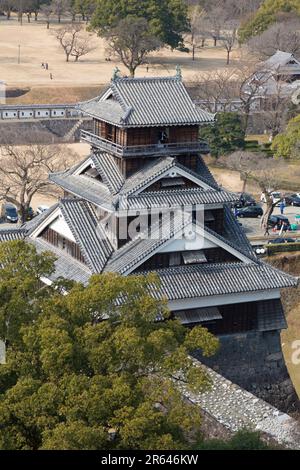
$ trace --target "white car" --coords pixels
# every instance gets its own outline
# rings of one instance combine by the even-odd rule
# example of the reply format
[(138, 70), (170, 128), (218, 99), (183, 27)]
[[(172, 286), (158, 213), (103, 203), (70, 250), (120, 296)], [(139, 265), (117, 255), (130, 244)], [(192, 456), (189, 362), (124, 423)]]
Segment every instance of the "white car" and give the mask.
[(45, 205), (42, 205), (38, 206), (36, 211), (37, 215), (41, 214), (49, 209), (49, 207)]
[[(270, 193), (271, 199), (272, 197), (273, 204), (279, 205), (280, 201), (281, 201), (282, 197), (281, 193), (277, 191), (274, 191)], [(261, 196), (261, 202), (267, 203), (266, 202), (266, 197), (265, 193), (262, 193)]]

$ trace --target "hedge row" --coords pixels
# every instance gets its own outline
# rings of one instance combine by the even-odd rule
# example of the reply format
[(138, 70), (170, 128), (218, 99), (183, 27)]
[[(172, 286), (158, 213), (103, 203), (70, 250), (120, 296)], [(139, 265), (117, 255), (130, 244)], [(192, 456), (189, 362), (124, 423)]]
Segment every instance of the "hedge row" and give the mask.
[(300, 242), (296, 242), (294, 243), (290, 243), (274, 244), (270, 244), (266, 245), (266, 252), (268, 256), (270, 256), (276, 253), (283, 252), (289, 252), (300, 251)]

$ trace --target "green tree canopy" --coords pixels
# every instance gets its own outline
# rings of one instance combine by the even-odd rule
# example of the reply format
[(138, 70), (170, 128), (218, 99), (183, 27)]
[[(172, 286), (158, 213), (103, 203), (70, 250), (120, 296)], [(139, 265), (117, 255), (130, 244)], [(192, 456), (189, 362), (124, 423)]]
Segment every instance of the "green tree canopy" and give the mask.
[(260, 432), (256, 431), (250, 431), (246, 429), (242, 429), (235, 434), (227, 441), (216, 439), (207, 440), (202, 442), (198, 449), (201, 450), (271, 450), (272, 448), (265, 443), (261, 438)]
[(245, 133), (240, 116), (237, 113), (229, 112), (217, 113), (214, 127), (213, 125), (206, 126), (201, 129), (201, 138), (207, 141), (210, 147), (210, 152), (212, 156), (217, 157), (227, 154), (244, 147), (245, 143)]
[(99, 35), (105, 35), (112, 28), (116, 27), (120, 21), (128, 16), (138, 16), (146, 19), (149, 25), (151, 35), (158, 38), (161, 42), (175, 48), (182, 42), (182, 33), (189, 29), (189, 25), (187, 15), (187, 4), (182, 0), (98, 0), (96, 9), (91, 19), (91, 28), (97, 31)]
[[(47, 296), (41, 295), (38, 288), (34, 297), (31, 287), (36, 280), (37, 270), (30, 267), (43, 258), (36, 254), (33, 247), (24, 255), (19, 244), (9, 242), (0, 249), (10, 253), (11, 262), (0, 276), (9, 282), (8, 276), (14, 274), (19, 281), (27, 268), (33, 272), (27, 274), (22, 306), (27, 312), (33, 304), (35, 312), (32, 322), (26, 319), (15, 338), (11, 339), (7, 352), (7, 364), (0, 367), (0, 449), (175, 449), (188, 447), (187, 436), (198, 436), (201, 424), (198, 409), (185, 403), (176, 384), (183, 382), (193, 390), (202, 391), (209, 385), (209, 380), (202, 368), (195, 365), (188, 354), (193, 350), (199, 348), (206, 357), (216, 352), (218, 340), (205, 329), (199, 326), (189, 331), (176, 320), (170, 319), (165, 300), (155, 298), (149, 294), (149, 286), (155, 289), (160, 288), (155, 275), (122, 277), (114, 274), (94, 275), (86, 287), (80, 284), (69, 285), (68, 295), (62, 295), (56, 286), (47, 289)], [(20, 314), (19, 291), (15, 285), (15, 280), (11, 279), (10, 296), (6, 299), (11, 309)], [(6, 301), (5, 295), (2, 299), (2, 309)], [(41, 267), (43, 274), (49, 270)]]
[(277, 135), (274, 139), (272, 143), (272, 148), (274, 152), (275, 157), (284, 158), (288, 159), (291, 158), (300, 158), (300, 114), (294, 118), (290, 120), (288, 124), (285, 132)]
[(288, 14), (295, 13), (296, 15), (300, 15), (300, 4), (299, 0), (266, 0), (257, 11), (239, 30), (239, 36), (241, 42), (245, 42), (252, 37), (262, 33), (272, 24), (274, 23), (280, 14)]
[(36, 318), (37, 314), (35, 301), (43, 296), (45, 291), (39, 290), (41, 277), (50, 275), (54, 270), (54, 258), (52, 254), (46, 252), (42, 255), (37, 254), (33, 246), (21, 240), (16, 240), (9, 243), (0, 243), (0, 337), (5, 343), (10, 342), (17, 342), (19, 338), (19, 331), (22, 326), (30, 323)]
[(150, 33), (150, 29), (147, 21), (143, 18), (128, 16), (120, 21), (116, 27), (111, 29), (107, 35), (107, 37), (111, 51), (117, 56), (129, 71), (131, 76), (134, 76), (136, 68), (144, 62), (148, 53), (160, 47), (160, 41)]

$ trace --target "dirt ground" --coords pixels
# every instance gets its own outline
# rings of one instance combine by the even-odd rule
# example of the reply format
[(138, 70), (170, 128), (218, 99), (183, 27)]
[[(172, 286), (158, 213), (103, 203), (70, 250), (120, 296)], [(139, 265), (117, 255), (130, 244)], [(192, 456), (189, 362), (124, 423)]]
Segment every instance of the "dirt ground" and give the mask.
[[(7, 21), (4, 17), (0, 17), (0, 41), (2, 48), (2, 52), (0, 56), (0, 80), (5, 81), (8, 87), (36, 87), (63, 86), (67, 87), (86, 86), (99, 86), (108, 82), (111, 78), (113, 70), (116, 65), (126, 74), (126, 68), (114, 60), (108, 62), (104, 59), (108, 57), (105, 41), (94, 34), (92, 39), (96, 49), (83, 57), (76, 63), (72, 62), (66, 63), (63, 51), (60, 47), (54, 33), (59, 26), (52, 23), (48, 31), (42, 21), (27, 23), (25, 18), (22, 26), (14, 19)], [(150, 55), (148, 73), (145, 66), (141, 66), (137, 72), (137, 76), (158, 75), (173, 75), (177, 64), (181, 65), (184, 80), (191, 81), (197, 74), (207, 70), (226, 68), (226, 51), (220, 47), (215, 47), (211, 44), (196, 53), (196, 60), (192, 61), (191, 54), (169, 49), (163, 49)], [(232, 62), (230, 67), (234, 67), (239, 59), (241, 50), (237, 49), (232, 55)], [(50, 70), (45, 70), (41, 66), (42, 62), (47, 62)], [(20, 50), (20, 63), (17, 62)], [(50, 79), (50, 72), (53, 76), (53, 80)]]

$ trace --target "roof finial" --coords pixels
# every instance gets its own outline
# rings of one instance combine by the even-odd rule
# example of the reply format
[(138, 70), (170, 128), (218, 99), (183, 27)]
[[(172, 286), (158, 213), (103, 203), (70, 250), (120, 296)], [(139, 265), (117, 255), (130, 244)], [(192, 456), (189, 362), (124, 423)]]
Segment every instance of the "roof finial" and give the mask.
[(176, 66), (176, 78), (180, 80), (182, 79), (182, 73), (181, 68), (178, 63)]
[(114, 69), (113, 73), (112, 80), (116, 80), (116, 79), (120, 78), (120, 69), (116, 66)]

